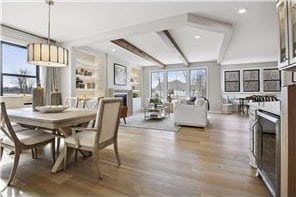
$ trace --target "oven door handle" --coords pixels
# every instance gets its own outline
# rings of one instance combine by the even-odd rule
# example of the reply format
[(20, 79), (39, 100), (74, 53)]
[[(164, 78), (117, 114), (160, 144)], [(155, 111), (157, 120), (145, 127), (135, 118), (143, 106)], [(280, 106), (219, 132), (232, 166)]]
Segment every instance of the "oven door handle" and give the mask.
[(257, 111), (257, 116), (259, 116), (270, 121), (274, 123), (277, 123), (279, 120), (280, 119), (269, 115), (265, 113), (263, 113), (259, 111)]

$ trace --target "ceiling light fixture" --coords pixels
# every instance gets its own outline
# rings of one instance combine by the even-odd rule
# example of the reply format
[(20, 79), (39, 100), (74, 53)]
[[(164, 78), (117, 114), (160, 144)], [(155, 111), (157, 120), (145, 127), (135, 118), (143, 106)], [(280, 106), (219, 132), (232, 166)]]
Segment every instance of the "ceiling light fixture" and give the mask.
[(245, 8), (240, 8), (239, 10), (238, 8), (238, 13), (241, 14), (243, 14), (247, 12), (247, 9)]
[(55, 4), (54, 3), (53, 0), (45, 0), (46, 4), (48, 4), (48, 36), (47, 43), (32, 43), (28, 44), (27, 49), (28, 54), (27, 59), (28, 57), (28, 63), (35, 65), (43, 66), (48, 67), (63, 67), (68, 66), (68, 59), (69, 53), (67, 49), (58, 46), (50, 43), (50, 25), (51, 27), (50, 18), (51, 17), (50, 12), (51, 6)]
[(114, 49), (112, 49), (112, 52), (116, 52), (116, 50)]
[(198, 39), (201, 37), (198, 35), (197, 35), (193, 38)]

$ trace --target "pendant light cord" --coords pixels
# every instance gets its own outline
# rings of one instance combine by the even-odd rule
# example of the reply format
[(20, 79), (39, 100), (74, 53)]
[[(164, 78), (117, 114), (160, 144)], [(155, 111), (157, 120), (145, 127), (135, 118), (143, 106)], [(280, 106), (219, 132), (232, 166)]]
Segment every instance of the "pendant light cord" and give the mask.
[(50, 20), (51, 12), (50, 14), (51, 9), (50, 5), (51, 7), (51, 1), (49, 1), (48, 4), (48, 46), (50, 43), (50, 26), (51, 28)]

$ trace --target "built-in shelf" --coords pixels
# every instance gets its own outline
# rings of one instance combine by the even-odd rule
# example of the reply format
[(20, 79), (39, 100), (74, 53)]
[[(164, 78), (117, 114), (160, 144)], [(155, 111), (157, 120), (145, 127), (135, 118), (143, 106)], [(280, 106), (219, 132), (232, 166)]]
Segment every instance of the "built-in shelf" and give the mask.
[(95, 80), (95, 77), (93, 76), (79, 75), (77, 73), (76, 77), (86, 80)]
[(76, 68), (83, 68), (95, 71), (100, 69), (97, 68), (88, 66), (77, 64)]
[(95, 91), (95, 89), (91, 89), (81, 88), (76, 88), (77, 91)]

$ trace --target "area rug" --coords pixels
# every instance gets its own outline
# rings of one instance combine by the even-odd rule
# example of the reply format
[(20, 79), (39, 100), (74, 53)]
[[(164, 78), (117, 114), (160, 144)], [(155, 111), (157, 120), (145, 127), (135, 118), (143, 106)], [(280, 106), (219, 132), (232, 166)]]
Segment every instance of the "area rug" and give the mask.
[(126, 118), (126, 125), (122, 120), (120, 125), (123, 126), (128, 127), (132, 127), (148, 129), (163, 130), (167, 131), (178, 132), (179, 131), (181, 127), (175, 125), (173, 120), (174, 120), (173, 114), (172, 113), (169, 117), (159, 120), (144, 120), (144, 113), (139, 113), (135, 114)]

